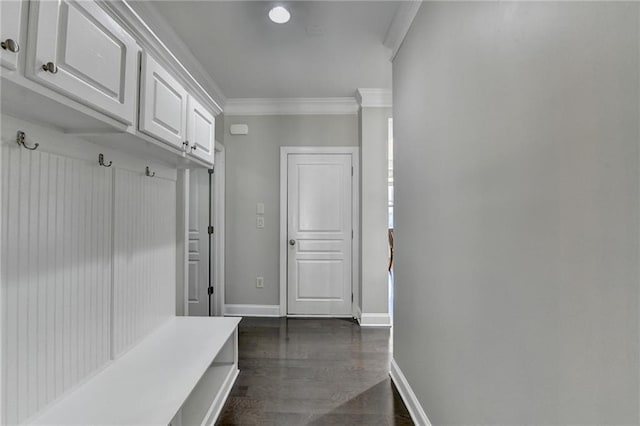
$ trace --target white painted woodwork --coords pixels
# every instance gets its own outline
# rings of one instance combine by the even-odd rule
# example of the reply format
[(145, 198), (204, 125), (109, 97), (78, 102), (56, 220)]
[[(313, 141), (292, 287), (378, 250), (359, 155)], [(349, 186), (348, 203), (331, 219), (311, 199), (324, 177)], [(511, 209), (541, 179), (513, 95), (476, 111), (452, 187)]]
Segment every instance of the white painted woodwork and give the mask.
[[(33, 424), (85, 425), (92, 424), (125, 425), (168, 425), (181, 408), (183, 419), (194, 419), (201, 415), (202, 422), (183, 424), (213, 424), (237, 376), (237, 332), (238, 318), (204, 318), (174, 317), (103, 371), (37, 417)], [(203, 396), (208, 399), (209, 405), (205, 407)]]
[(209, 297), (207, 291), (210, 270), (209, 259), (209, 237), (207, 228), (209, 223), (209, 205), (210, 195), (209, 178), (207, 169), (191, 169), (189, 188), (189, 212), (188, 271), (188, 286), (187, 295), (189, 316), (209, 316)]
[(156, 10), (153, 2), (141, 1), (134, 2), (106, 1), (102, 6), (123, 21), (126, 29), (133, 35), (145, 52), (149, 52), (162, 63), (165, 68), (178, 78), (189, 93), (196, 94), (215, 115), (222, 113), (221, 105), (225, 104), (226, 98), (219, 87), (210, 75), (210, 71), (205, 69), (192, 53), (190, 49)]
[[(32, 79), (115, 118), (128, 125), (134, 122), (136, 106), (138, 59), (139, 47), (133, 38), (94, 1), (73, 2), (66, 0), (30, 2), (29, 46), (26, 76)], [(56, 74), (43, 70), (41, 66), (49, 62), (55, 63), (57, 70)]]
[(287, 186), (288, 248), (288, 314), (351, 315), (351, 288), (352, 264), (351, 260), (352, 234), (352, 156), (348, 154), (291, 154), (287, 156), (288, 166)]
[(214, 293), (213, 295), (214, 315), (219, 316), (225, 315), (225, 180), (226, 176), (225, 163), (226, 152), (224, 146), (219, 142), (215, 142), (215, 157), (217, 158), (213, 178), (213, 206), (212, 204), (214, 228), (212, 260), (213, 258)]
[(235, 98), (227, 99), (224, 110), (225, 116), (251, 116), (274, 115), (346, 115), (357, 114), (358, 110), (358, 105), (356, 101), (353, 97), (336, 97), (304, 98), (296, 97), (294, 98)]
[(182, 149), (186, 140), (187, 92), (181, 84), (155, 60), (147, 53), (143, 52), (142, 59), (139, 127), (142, 132), (159, 139), (175, 147)]
[(175, 314), (176, 250), (176, 185), (174, 180), (157, 177), (146, 177), (143, 170), (132, 171), (123, 169), (115, 169), (114, 240), (113, 331), (113, 355), (117, 357), (161, 324)]
[(0, 49), (0, 65), (5, 68), (12, 71), (17, 69), (18, 59), (23, 53), (26, 46), (23, 45), (23, 40), (21, 36), (21, 26), (25, 12), (25, 3), (17, 0), (5, 0), (0, 3), (0, 41), (5, 41), (11, 39), (18, 43), (19, 51), (15, 53), (5, 49)]
[(2, 337), (4, 346), (2, 381), (4, 424), (21, 423), (107, 363), (110, 356), (110, 340), (112, 184), (112, 172), (92, 162), (68, 158), (37, 151), (28, 151), (15, 144), (3, 144), (2, 149), (2, 248)]
[(189, 150), (191, 154), (209, 163), (214, 164), (215, 136), (215, 117), (190, 94), (188, 98), (187, 125), (187, 139), (189, 143)]

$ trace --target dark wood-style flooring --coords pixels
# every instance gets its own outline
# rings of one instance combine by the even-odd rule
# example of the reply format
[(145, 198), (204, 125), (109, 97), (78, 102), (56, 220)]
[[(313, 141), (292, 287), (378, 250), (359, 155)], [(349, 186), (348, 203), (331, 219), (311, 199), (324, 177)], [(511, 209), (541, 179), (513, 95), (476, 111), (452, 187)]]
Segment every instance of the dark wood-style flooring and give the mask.
[(368, 425), (413, 425), (410, 417), (388, 375), (390, 355), (390, 331), (386, 329), (361, 328), (353, 320), (339, 319), (244, 318), (239, 326), (239, 362), (240, 374), (216, 425)]

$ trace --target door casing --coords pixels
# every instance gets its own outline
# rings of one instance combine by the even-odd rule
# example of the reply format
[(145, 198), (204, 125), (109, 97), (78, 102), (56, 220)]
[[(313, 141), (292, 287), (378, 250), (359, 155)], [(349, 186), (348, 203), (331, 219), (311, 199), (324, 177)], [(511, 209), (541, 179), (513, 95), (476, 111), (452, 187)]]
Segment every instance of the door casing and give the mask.
[[(351, 306), (352, 316), (357, 316), (356, 309), (360, 305), (359, 296), (359, 272), (360, 258), (359, 236), (360, 226), (359, 219), (360, 215), (359, 211), (360, 207), (359, 202), (360, 198), (359, 189), (359, 147), (316, 147), (312, 146), (304, 147), (289, 147), (285, 146), (280, 148), (280, 242), (279, 246), (280, 254), (279, 260), (280, 276), (280, 316), (287, 316), (287, 296), (288, 286), (287, 255), (288, 197), (288, 156), (298, 154), (350, 154), (352, 158), (353, 173), (352, 184), (352, 222), (353, 236), (351, 257), (352, 261), (352, 277), (351, 284), (353, 299)], [(304, 315), (308, 316), (319, 316), (317, 315)]]
[[(214, 230), (212, 245), (213, 251), (212, 259), (213, 269), (212, 284), (214, 288), (214, 293), (212, 299), (212, 316), (224, 316), (224, 289), (225, 275), (224, 269), (225, 233), (225, 148), (220, 142), (215, 141), (215, 154), (216, 158), (215, 171), (213, 175), (213, 195), (212, 210)], [(176, 309), (179, 315), (189, 316), (188, 289), (188, 273), (189, 211), (191, 204), (189, 199), (190, 185), (190, 169), (179, 171), (178, 196), (181, 204), (178, 205), (179, 214), (178, 219), (179, 237), (182, 247), (178, 259), (179, 267), (177, 292), (181, 293), (180, 299), (182, 307)]]
[(213, 175), (213, 221), (214, 228), (213, 241), (213, 280), (214, 294), (212, 299), (214, 316), (224, 316), (225, 298), (225, 191), (225, 150), (224, 145), (215, 140), (215, 171)]

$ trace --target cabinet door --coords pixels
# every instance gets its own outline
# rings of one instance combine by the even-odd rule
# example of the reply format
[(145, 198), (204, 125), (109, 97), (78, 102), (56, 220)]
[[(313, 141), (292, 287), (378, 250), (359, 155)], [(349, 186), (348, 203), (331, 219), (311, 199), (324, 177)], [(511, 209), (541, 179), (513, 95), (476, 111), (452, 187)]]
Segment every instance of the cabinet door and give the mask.
[(140, 109), (139, 126), (141, 131), (180, 149), (184, 148), (183, 144), (186, 140), (187, 92), (177, 80), (151, 57), (143, 52), (142, 59)]
[(2, 47), (0, 50), (0, 64), (5, 68), (11, 70), (16, 70), (18, 60), (18, 56), (23, 48), (20, 31), (20, 26), (23, 16), (25, 3), (17, 0), (0, 1), (0, 40), (2, 43)]
[(193, 96), (189, 96), (188, 100), (187, 125), (187, 139), (189, 143), (189, 149), (191, 154), (209, 163), (213, 164), (214, 160), (215, 134), (215, 117), (196, 100)]
[(30, 78), (105, 113), (126, 124), (132, 124), (135, 116), (138, 53), (139, 49), (134, 39), (128, 34), (100, 7), (93, 1), (46, 0), (31, 2), (29, 32), (29, 51), (26, 74)]

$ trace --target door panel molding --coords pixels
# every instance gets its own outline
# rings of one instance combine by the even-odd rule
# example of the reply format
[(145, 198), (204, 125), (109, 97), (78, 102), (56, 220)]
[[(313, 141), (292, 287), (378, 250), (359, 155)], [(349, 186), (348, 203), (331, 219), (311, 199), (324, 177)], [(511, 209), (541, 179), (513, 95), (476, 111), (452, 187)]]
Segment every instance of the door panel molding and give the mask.
[(279, 263), (280, 269), (280, 316), (287, 316), (288, 308), (288, 289), (287, 285), (288, 277), (288, 247), (287, 242), (288, 234), (287, 230), (288, 224), (288, 155), (305, 154), (350, 154), (353, 173), (351, 193), (352, 201), (351, 216), (353, 235), (351, 247), (351, 267), (352, 271), (351, 288), (353, 299), (351, 306), (352, 313), (355, 317), (355, 312), (360, 303), (358, 290), (359, 276), (359, 236), (360, 228), (359, 219), (360, 213), (359, 196), (359, 147), (288, 147), (280, 147), (280, 241), (279, 245), (280, 255)]

